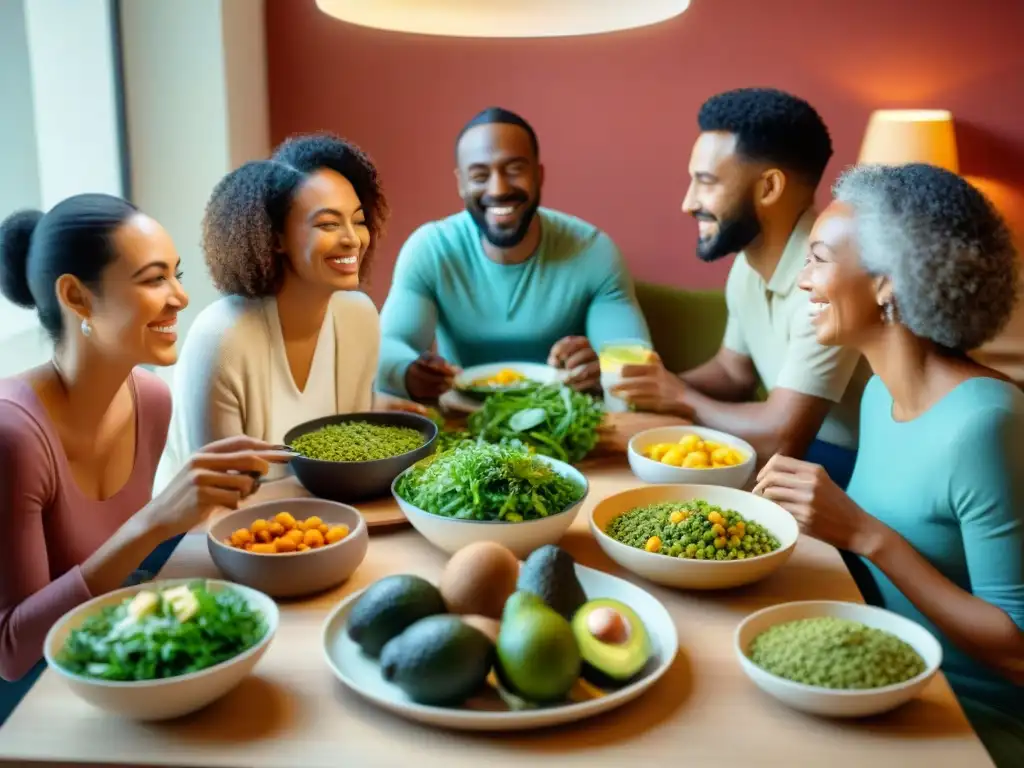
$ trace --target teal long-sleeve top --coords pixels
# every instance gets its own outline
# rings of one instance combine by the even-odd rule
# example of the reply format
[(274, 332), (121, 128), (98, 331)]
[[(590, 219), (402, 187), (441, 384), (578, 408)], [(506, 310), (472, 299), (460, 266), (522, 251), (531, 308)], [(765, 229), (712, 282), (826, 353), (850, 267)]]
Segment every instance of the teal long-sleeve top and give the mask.
[(399, 254), (390, 291), (381, 312), (382, 343), (377, 387), (399, 396), (406, 396), (405, 373), (408, 365), (437, 341), (437, 353), (459, 367), (500, 362), (545, 362), (554, 343), (569, 335), (586, 336), (595, 349), (605, 342), (623, 339), (650, 341), (647, 324), (636, 300), (633, 284), (618, 248), (606, 233), (574, 216), (542, 207), (537, 212), (541, 222), (541, 240), (537, 251), (521, 264), (501, 265), (486, 257), (476, 225), (466, 211), (421, 226), (409, 237)]
[[(857, 461), (847, 492), (863, 509), (899, 533), (942, 574), (962, 589), (1000, 608), (1024, 631), (1024, 392), (1010, 383), (992, 378), (975, 378), (964, 381), (923, 414), (910, 421), (899, 422), (892, 417), (893, 400), (877, 375), (868, 383), (862, 399), (860, 445)], [(943, 670), (969, 715), (978, 711), (975, 702), (999, 721), (1003, 746), (1008, 732), (1017, 742), (1014, 751), (1024, 766), (1024, 691), (956, 647), (872, 563), (858, 557), (856, 575), (867, 600), (916, 621), (934, 633), (944, 648)], [(974, 722), (981, 738), (986, 739), (985, 729)]]

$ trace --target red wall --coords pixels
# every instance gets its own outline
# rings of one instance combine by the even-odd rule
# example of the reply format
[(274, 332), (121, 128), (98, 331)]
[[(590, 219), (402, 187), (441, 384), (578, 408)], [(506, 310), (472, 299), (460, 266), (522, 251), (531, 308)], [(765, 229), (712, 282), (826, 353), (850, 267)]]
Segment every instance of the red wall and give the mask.
[(1024, 225), (1024, 53), (1015, 53), (1024, 42), (1024, 0), (979, 0), (972, 6), (951, 0), (695, 0), (683, 16), (656, 27), (596, 37), (519, 41), (466, 40), (385, 33), (344, 24), (319, 12), (313, 0), (266, 0), (272, 137), (275, 143), (293, 133), (330, 129), (360, 144), (377, 162), (394, 210), (388, 234), (382, 245), (369, 292), (380, 302), (386, 294), (395, 255), (405, 238), (419, 224), (462, 208), (453, 179), (453, 139), (463, 122), (484, 106), (501, 105), (521, 113), (538, 131), (546, 174), (543, 203), (580, 216), (607, 230), (624, 252), (636, 278), (694, 287), (721, 286), (729, 264), (703, 265), (694, 258), (695, 225), (678, 210), (688, 182), (687, 166), (699, 104), (711, 93), (738, 86), (769, 85), (787, 89), (811, 101), (829, 124), (836, 151), (827, 179), (855, 160), (869, 112), (877, 107), (947, 108), (956, 118), (963, 173), (980, 179), (1021, 230)]

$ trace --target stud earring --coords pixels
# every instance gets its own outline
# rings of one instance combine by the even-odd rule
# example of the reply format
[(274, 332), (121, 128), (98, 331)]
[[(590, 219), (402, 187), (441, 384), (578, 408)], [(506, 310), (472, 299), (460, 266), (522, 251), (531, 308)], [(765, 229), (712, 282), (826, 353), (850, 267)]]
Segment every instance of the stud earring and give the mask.
[(891, 325), (895, 322), (895, 310), (893, 300), (888, 300), (882, 306), (882, 313), (883, 319), (886, 324)]
[(81, 325), (81, 330), (83, 335), (88, 336), (92, 333), (92, 327), (87, 319), (83, 319)]

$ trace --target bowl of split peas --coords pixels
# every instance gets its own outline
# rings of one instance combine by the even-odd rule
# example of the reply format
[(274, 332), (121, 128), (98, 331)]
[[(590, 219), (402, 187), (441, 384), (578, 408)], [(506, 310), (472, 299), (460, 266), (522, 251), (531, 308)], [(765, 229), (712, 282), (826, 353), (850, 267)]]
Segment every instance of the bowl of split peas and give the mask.
[(348, 505), (319, 498), (296, 498), (264, 502), (233, 511), (217, 519), (209, 528), (207, 540), (209, 551), (215, 565), (228, 580), (253, 588), (273, 597), (297, 597), (324, 591), (338, 586), (349, 578), (365, 558), (369, 541), (367, 524), (358, 510)]

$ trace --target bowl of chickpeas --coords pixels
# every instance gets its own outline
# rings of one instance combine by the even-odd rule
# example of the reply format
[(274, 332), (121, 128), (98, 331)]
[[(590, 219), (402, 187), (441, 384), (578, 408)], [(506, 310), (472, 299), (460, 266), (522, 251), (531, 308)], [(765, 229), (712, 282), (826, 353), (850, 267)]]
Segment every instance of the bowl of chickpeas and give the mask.
[(736, 437), (719, 431), (697, 426), (672, 426), (649, 429), (636, 434), (629, 442), (627, 450), (628, 461), (634, 474), (643, 481), (655, 484), (701, 484), (743, 489), (751, 482), (757, 460), (757, 453), (750, 444)]
[(264, 502), (233, 511), (214, 522), (208, 530), (208, 548), (214, 563), (227, 579), (279, 598), (299, 597), (324, 591), (340, 585), (350, 577), (365, 558), (369, 541), (367, 524), (357, 509), (345, 504), (317, 498), (296, 498)]

